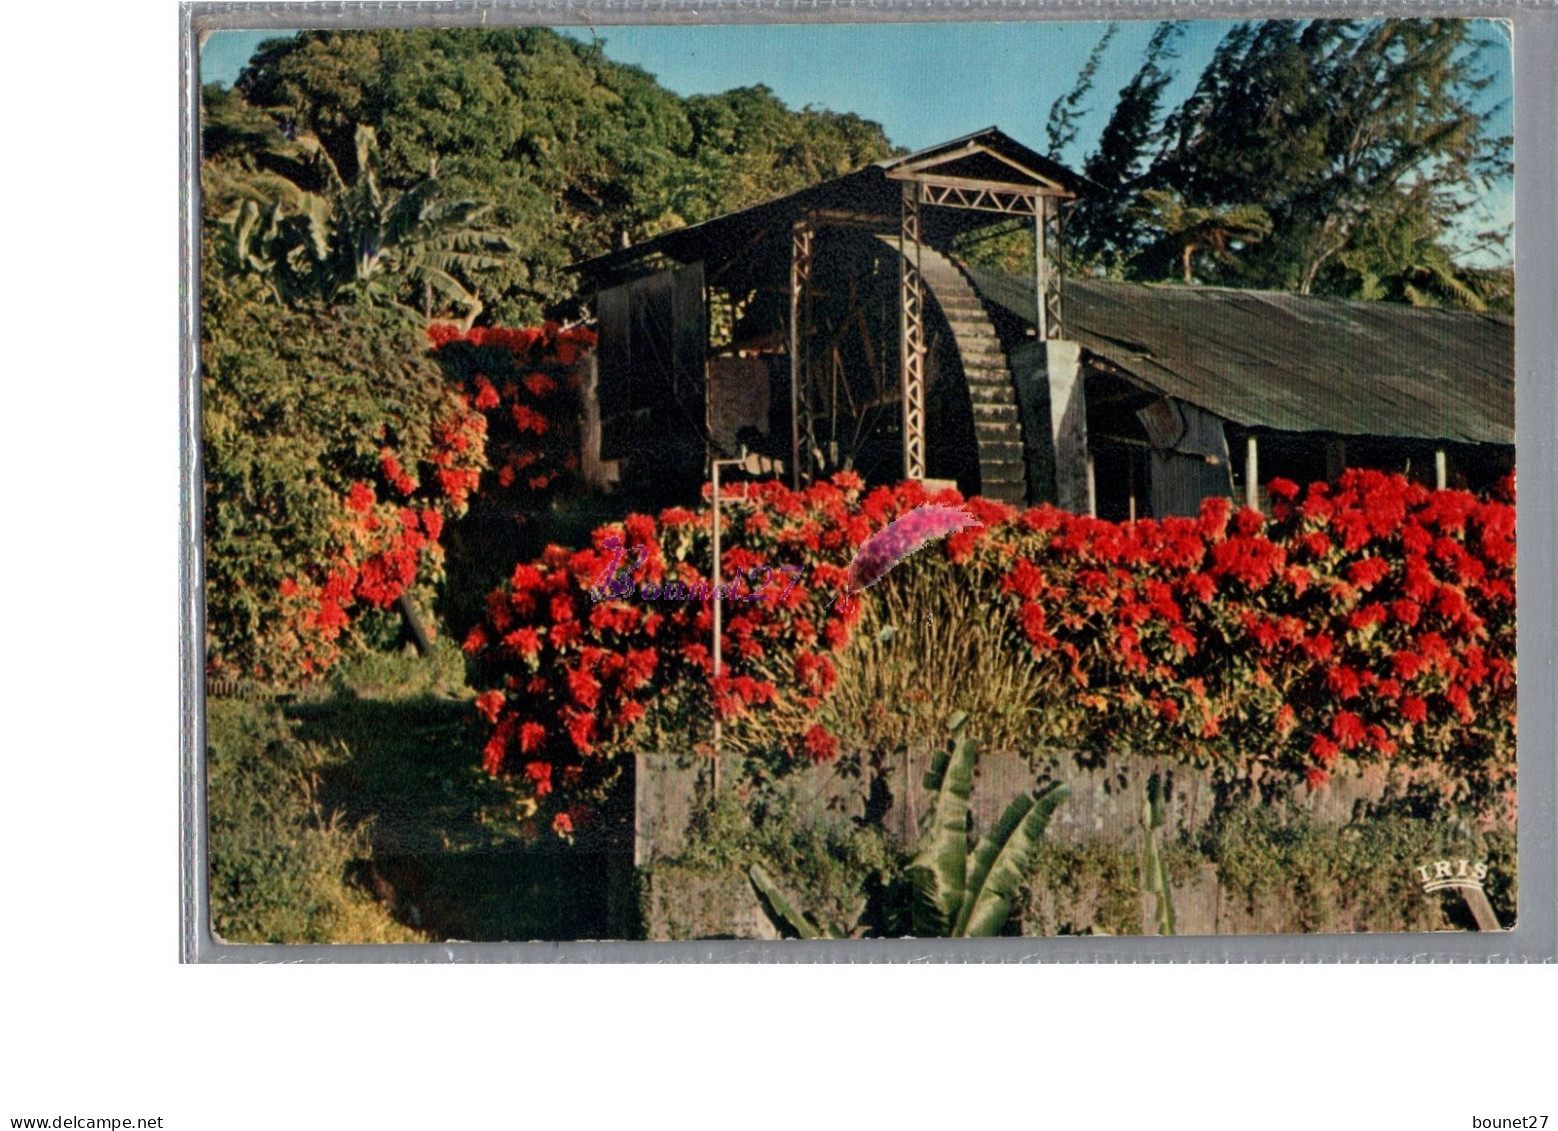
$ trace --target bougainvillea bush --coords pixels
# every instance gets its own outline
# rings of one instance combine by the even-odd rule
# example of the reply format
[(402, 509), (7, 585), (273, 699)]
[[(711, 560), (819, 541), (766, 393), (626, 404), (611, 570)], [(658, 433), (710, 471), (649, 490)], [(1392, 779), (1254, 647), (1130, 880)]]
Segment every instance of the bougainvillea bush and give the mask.
[(465, 332), (453, 324), (439, 323), (429, 329), (439, 365), (459, 389), (468, 395), (474, 408), (486, 414), (489, 473), (481, 485), (480, 497), (532, 504), (556, 490), (563, 481), (575, 479), (579, 466), (579, 383), (577, 363), (595, 345), (596, 335), (584, 326), (562, 327), (554, 323), (516, 330), (498, 327), (475, 327)]
[(353, 637), (353, 622), (369, 610), (389, 608), (406, 589), (436, 580), (441, 562), (439, 539), (445, 521), (462, 511), (483, 467), (485, 422), (431, 358), (424, 333), (402, 317), (363, 305), (289, 307), (264, 301), (250, 283), (211, 278), (203, 292), (201, 359), (208, 671), (215, 676), (296, 682), (328, 670)]
[[(1112, 523), (1042, 507), (1022, 512), (977, 498), (967, 505), (985, 523), (919, 555), (860, 598), (837, 601), (854, 549), (894, 517), (925, 501), (961, 503), (955, 491), (929, 496), (917, 482), (867, 491), (848, 473), (796, 493), (774, 482), (749, 484), (727, 514), (723, 580), (745, 579), (725, 604), (724, 671), (712, 676), (708, 511), (668, 510), (599, 529), (585, 550), (549, 549), (489, 596), (486, 619), (464, 643), (494, 684), (477, 701), (492, 728), (483, 755), (489, 771), (522, 775), (559, 832), (568, 833), (617, 777), (625, 754), (668, 733), (695, 747), (721, 719), (724, 751), (758, 758), (764, 771), (826, 761), (881, 739), (868, 709), (839, 714), (861, 647), (851, 643), (864, 603), (893, 601), (892, 586), (938, 582), (966, 622), (946, 627), (949, 653), (969, 631), (1005, 650), (1029, 744), (1169, 756), (1245, 778), (1264, 775), (1317, 786), (1346, 761), (1393, 761), (1421, 768), (1449, 803), (1512, 818), (1514, 791), (1514, 517), (1512, 480), (1487, 500), (1459, 491), (1430, 491), (1396, 476), (1353, 470), (1333, 486), (1271, 483), (1271, 516), (1208, 499), (1198, 518)], [(614, 590), (590, 592), (610, 568), (616, 547), (641, 547), (643, 563)], [(925, 655), (927, 671), (944, 657)]]
[(543, 492), (572, 468), (577, 443), (564, 422), (577, 420), (575, 364), (594, 339), (588, 330), (546, 326), (527, 330), (433, 328), (429, 334), (402, 316), (365, 305), (282, 305), (265, 301), (256, 283), (212, 277), (203, 292), (202, 371), (208, 670), (213, 676), (297, 683), (319, 677), (390, 618), (380, 615), (409, 591), (425, 611), (443, 572), (445, 527), (465, 512), (478, 488), (487, 495)]

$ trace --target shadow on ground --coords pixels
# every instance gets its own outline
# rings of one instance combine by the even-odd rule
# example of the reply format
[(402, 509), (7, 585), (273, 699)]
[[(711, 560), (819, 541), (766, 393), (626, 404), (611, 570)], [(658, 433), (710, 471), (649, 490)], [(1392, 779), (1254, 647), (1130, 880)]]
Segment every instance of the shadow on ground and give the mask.
[(518, 797), (505, 783), (486, 776), (478, 764), (482, 735), (468, 700), (430, 694), (409, 698), (366, 699), (344, 693), (328, 700), (295, 704), (287, 712), (299, 725), (299, 738), (338, 749), (347, 756), (321, 776), (319, 797), (325, 811), (339, 811), (350, 821), (368, 823), (374, 859), (358, 863), (356, 878), (402, 921), (436, 940), (493, 941), (574, 940), (622, 937), (627, 929), (611, 909), (621, 904), (619, 887), (631, 873), (619, 828), (607, 827), (586, 843), (568, 846), (547, 833), (526, 837), (519, 821)]

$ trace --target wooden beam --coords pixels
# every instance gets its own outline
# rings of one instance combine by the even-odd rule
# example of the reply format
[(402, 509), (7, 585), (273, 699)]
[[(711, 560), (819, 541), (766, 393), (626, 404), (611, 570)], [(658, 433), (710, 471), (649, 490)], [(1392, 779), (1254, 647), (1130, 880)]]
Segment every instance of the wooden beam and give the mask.
[(981, 190), (1033, 197), (1041, 195), (1050, 195), (1030, 183), (996, 181), (934, 174), (919, 174), (906, 178), (891, 178), (902, 180), (906, 179), (929, 185), (974, 190)]

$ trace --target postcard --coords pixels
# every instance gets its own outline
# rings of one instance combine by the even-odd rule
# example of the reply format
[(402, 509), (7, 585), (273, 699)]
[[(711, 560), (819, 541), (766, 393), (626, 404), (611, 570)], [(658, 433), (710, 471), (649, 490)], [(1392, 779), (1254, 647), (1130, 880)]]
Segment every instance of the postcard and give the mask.
[(1460, 19), (513, 26), (210, 32), (200, 45), (198, 310), (209, 932), (226, 944), (833, 939), (1285, 935), (1512, 930), (1517, 906), (1515, 425), (1512, 68), (1508, 23)]

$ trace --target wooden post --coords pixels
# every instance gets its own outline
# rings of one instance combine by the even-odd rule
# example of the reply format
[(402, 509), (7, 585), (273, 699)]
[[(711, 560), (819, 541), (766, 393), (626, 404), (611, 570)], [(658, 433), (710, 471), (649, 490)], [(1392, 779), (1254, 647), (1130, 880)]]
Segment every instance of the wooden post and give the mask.
[(1333, 438), (1327, 442), (1325, 455), (1326, 459), (1326, 477), (1328, 481), (1333, 481), (1339, 478), (1346, 468), (1346, 441), (1341, 438)]
[[(789, 340), (791, 375), (790, 390), (792, 425), (791, 431), (792, 487), (799, 491), (802, 479), (803, 435), (809, 444), (809, 420), (803, 428), (802, 414), (809, 411), (809, 402), (802, 392), (802, 385), (806, 378), (806, 369), (802, 352), (806, 345), (803, 321), (805, 314), (806, 291), (809, 286), (812, 267), (812, 230), (804, 220), (792, 229), (792, 256), (790, 277)], [(803, 454), (809, 469), (811, 454), (809, 446)]]
[(1448, 481), (1447, 452), (1443, 447), (1435, 450), (1435, 481), (1437, 490), (1446, 490)]
[(1246, 507), (1259, 511), (1258, 460), (1257, 436), (1252, 432), (1247, 435), (1245, 478)]
[(1087, 512), (1090, 517), (1097, 517), (1096, 492), (1095, 461), (1092, 451), (1088, 449), (1085, 460), (1086, 493), (1087, 499)]
[(419, 656), (425, 657), (431, 652), (431, 641), (407, 592), (402, 592), (397, 599), (397, 607), (410, 638)]

